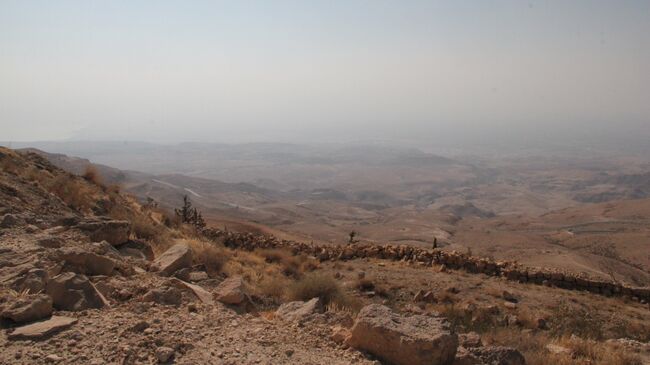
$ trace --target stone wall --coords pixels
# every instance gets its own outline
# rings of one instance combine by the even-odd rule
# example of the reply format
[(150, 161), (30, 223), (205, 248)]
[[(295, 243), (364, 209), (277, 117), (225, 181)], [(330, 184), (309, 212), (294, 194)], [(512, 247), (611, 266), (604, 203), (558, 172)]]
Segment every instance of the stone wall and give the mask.
[(204, 236), (211, 240), (221, 242), (227, 247), (250, 250), (258, 248), (281, 248), (314, 256), (321, 261), (347, 260), (365, 258), (370, 258), (412, 262), (424, 266), (442, 265), (444, 269), (464, 270), (471, 273), (480, 273), (492, 276), (500, 276), (513, 281), (542, 285), (553, 286), (570, 290), (582, 290), (606, 296), (625, 296), (641, 302), (650, 302), (650, 287), (631, 287), (618, 283), (591, 279), (583, 276), (548, 268), (540, 268), (526, 267), (518, 263), (509, 261), (496, 261), (491, 259), (472, 256), (454, 251), (449, 252), (438, 250), (433, 250), (404, 245), (392, 245), (366, 244), (360, 243), (341, 245), (318, 245), (288, 240), (281, 240), (273, 236), (256, 235), (249, 233), (238, 233), (209, 228), (202, 231)]

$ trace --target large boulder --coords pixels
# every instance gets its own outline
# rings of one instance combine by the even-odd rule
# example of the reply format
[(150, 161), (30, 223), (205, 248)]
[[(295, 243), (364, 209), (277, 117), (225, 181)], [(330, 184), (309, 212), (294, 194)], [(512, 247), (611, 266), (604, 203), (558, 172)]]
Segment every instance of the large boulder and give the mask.
[(110, 305), (105, 298), (88, 279), (86, 276), (70, 272), (66, 272), (56, 276), (48, 281), (46, 291), (52, 298), (54, 307), (59, 310), (78, 311), (93, 308), (100, 308)]
[(248, 297), (246, 293), (244, 284), (242, 276), (234, 276), (225, 280), (216, 288), (215, 293), (217, 300), (221, 302), (226, 304), (237, 305), (245, 303)]
[(131, 230), (130, 221), (114, 220), (106, 218), (97, 219), (89, 220), (77, 224), (77, 227), (82, 230), (87, 232), (90, 238), (94, 241), (106, 241), (113, 245), (119, 245), (128, 241)]
[(192, 252), (190, 247), (184, 243), (177, 243), (166, 251), (159, 257), (155, 260), (155, 265), (158, 269), (160, 274), (164, 276), (169, 276), (178, 270), (192, 266)]
[(388, 362), (398, 365), (439, 365), (450, 364), (454, 359), (458, 345), (458, 339), (456, 334), (452, 333), (447, 322), (442, 318), (437, 318), (419, 315), (405, 317), (393, 312), (386, 306), (376, 304), (372, 304), (365, 307), (359, 312), (350, 337), (346, 342), (349, 346), (366, 351)]
[(0, 313), (0, 318), (7, 319), (17, 323), (31, 322), (49, 317), (53, 313), (52, 300), (49, 296), (42, 294), (36, 294), (17, 297)]
[(84, 250), (78, 247), (68, 247), (60, 250), (60, 257), (66, 264), (70, 268), (79, 273), (91, 275), (105, 275), (110, 276), (115, 268), (116, 264), (115, 261), (108, 257)]
[(317, 313), (322, 309), (322, 305), (319, 298), (314, 298), (306, 302), (301, 301), (297, 301), (286, 303), (281, 305), (275, 313), (275, 317), (288, 322), (292, 322), (299, 321), (304, 318), (310, 315)]

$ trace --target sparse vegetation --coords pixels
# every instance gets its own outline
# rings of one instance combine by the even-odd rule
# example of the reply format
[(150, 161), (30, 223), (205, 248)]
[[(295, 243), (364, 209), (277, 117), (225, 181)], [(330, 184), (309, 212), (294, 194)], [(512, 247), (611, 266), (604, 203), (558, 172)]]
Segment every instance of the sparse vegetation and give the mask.
[(82, 176), (85, 180), (98, 186), (103, 188), (105, 187), (102, 179), (99, 172), (95, 166), (90, 164), (88, 165), (87, 165), (84, 172)]
[[(519, 329), (507, 328), (498, 328), (482, 334), (483, 339), (486, 344), (512, 346), (518, 349), (524, 354), (529, 365), (545, 365), (549, 364), (568, 365), (641, 365), (642, 363), (638, 356), (622, 348), (600, 342), (573, 337), (552, 338), (543, 332), (523, 334)], [(571, 353), (563, 354), (552, 354), (545, 346), (553, 343), (568, 349)]]
[(137, 238), (142, 239), (149, 240), (153, 240), (162, 236), (165, 232), (165, 227), (155, 223), (150, 217), (143, 215), (134, 215), (131, 220), (131, 225), (132, 231)]
[(182, 223), (188, 224), (198, 229), (205, 228), (206, 224), (201, 213), (193, 206), (188, 196), (184, 194), (183, 200), (183, 204), (181, 208), (175, 209), (175, 213)]
[(204, 266), (209, 276), (213, 277), (219, 274), (222, 270), (230, 257), (230, 253), (223, 247), (221, 247), (213, 243), (199, 240), (189, 240), (193, 255), (193, 259), (195, 263)]
[(258, 282), (256, 286), (257, 292), (261, 295), (272, 299), (275, 303), (279, 303), (285, 298), (286, 294), (286, 289), (289, 285), (289, 279), (270, 275), (266, 275)]
[(11, 174), (17, 174), (19, 171), (19, 167), (17, 161), (9, 154), (5, 154), (3, 153), (0, 157), (0, 169), (5, 172)]
[(67, 206), (80, 211), (89, 210), (94, 206), (95, 200), (92, 196), (92, 192), (74, 176), (69, 174), (59, 174), (52, 179), (46, 184), (49, 191), (59, 197)]
[[(232, 235), (214, 235), (215, 242), (208, 242), (195, 219), (204, 220), (187, 197), (175, 216), (166, 216), (151, 199), (141, 206), (135, 199), (110, 188), (104, 188), (96, 171), (77, 176), (38, 165), (26, 164), (17, 176), (2, 175), (16, 186), (27, 186), (19, 191), (25, 195), (42, 188), (58, 196), (70, 207), (91, 215), (131, 221), (132, 238), (150, 241), (157, 255), (180, 237), (192, 247), (193, 262), (184, 264), (184, 270), (206, 271), (212, 279), (242, 275), (246, 289), (258, 311), (270, 313), (285, 301), (320, 298), (328, 311), (353, 313), (366, 303), (382, 303), (397, 309), (401, 308), (412, 313), (437, 311), (449, 320), (453, 329), (459, 332), (478, 331), (487, 344), (515, 347), (525, 354), (528, 364), (640, 365), (639, 358), (619, 345), (605, 342), (609, 338), (630, 338), (648, 342), (650, 336), (645, 309), (639, 303), (628, 298), (597, 296), (590, 293), (519, 283), (452, 270), (445, 274), (406, 260), (387, 263), (379, 258), (357, 258), (344, 261), (319, 260), (300, 252), (299, 248), (243, 250), (222, 246), (219, 242)], [(106, 281), (116, 286), (111, 292), (110, 300), (119, 302), (145, 294), (147, 287), (128, 289), (132, 283), (143, 279), (147, 285), (164, 283), (168, 279), (140, 270), (138, 276), (121, 276), (117, 271)], [(200, 305), (198, 296), (188, 309), (193, 315), (222, 309)], [(192, 281), (210, 292), (218, 280), (206, 280), (202, 274), (192, 276)], [(10, 198), (5, 200), (12, 203), (18, 189), (0, 184), (0, 191)], [(45, 196), (53, 206), (64, 208), (61, 203), (43, 191), (31, 197)], [(547, 344), (555, 344), (569, 349), (556, 354), (546, 349)], [(24, 298), (28, 292), (0, 292), (0, 296)], [(434, 293), (419, 296), (415, 308), (412, 295), (420, 289)], [(10, 239), (24, 232), (19, 226), (6, 236)], [(69, 234), (76, 233), (74, 228), (59, 236), (66, 241)], [(137, 261), (125, 260), (119, 264), (129, 265)], [(126, 288), (124, 298), (120, 298), (122, 285)], [(357, 236), (354, 231), (349, 238), (352, 243)], [(505, 288), (513, 297), (509, 300), (504, 292)], [(33, 204), (30, 209), (35, 212), (39, 205)], [(390, 298), (383, 288), (390, 288)], [(243, 240), (252, 237), (242, 234)], [(327, 319), (347, 316), (328, 316)], [(116, 311), (126, 307), (117, 305)], [(306, 251), (311, 255), (318, 251)]]
[(374, 281), (369, 278), (362, 278), (357, 281), (357, 282), (355, 286), (358, 290), (363, 291), (371, 291), (375, 289), (375, 285)]
[(354, 238), (358, 236), (358, 233), (354, 230), (349, 233), (349, 239), (348, 243), (356, 243), (360, 241)]
[(551, 316), (551, 320), (549, 326), (552, 335), (556, 337), (565, 336), (576, 335), (583, 338), (594, 339), (603, 339), (604, 319), (594, 312), (573, 306), (566, 302), (561, 302)]
[(326, 305), (334, 303), (340, 307), (356, 310), (360, 309), (360, 303), (347, 294), (333, 278), (327, 275), (319, 273), (310, 273), (301, 279), (292, 283), (288, 289), (289, 300), (300, 300), (305, 301), (317, 297)]
[(282, 249), (259, 249), (254, 252), (262, 257), (269, 263), (274, 263), (280, 265), (284, 274), (289, 277), (295, 278), (299, 278), (306, 272), (314, 271), (318, 267), (318, 263), (316, 261), (301, 254), (295, 255), (288, 250)]

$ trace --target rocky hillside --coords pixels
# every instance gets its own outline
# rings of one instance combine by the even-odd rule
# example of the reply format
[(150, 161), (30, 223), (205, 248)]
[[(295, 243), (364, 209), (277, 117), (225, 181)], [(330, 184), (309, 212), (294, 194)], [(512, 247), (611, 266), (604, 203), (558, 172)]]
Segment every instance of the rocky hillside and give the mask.
[[(36, 154), (0, 149), (0, 340), (2, 364), (152, 364), (430, 364), (648, 364), (650, 330), (648, 302), (635, 294), (611, 296), (604, 289), (597, 292), (562, 289), (550, 281), (539, 284), (522, 281), (431, 261), (425, 265), (404, 256), (315, 254), (324, 250), (300, 243), (290, 244), (274, 238), (197, 229), (154, 207), (141, 205), (115, 187), (104, 184), (99, 174), (87, 170), (82, 177), (63, 171)], [(365, 246), (368, 252), (390, 252)], [(258, 242), (280, 242), (276, 245), (259, 245)], [(436, 250), (421, 254), (436, 257)]]

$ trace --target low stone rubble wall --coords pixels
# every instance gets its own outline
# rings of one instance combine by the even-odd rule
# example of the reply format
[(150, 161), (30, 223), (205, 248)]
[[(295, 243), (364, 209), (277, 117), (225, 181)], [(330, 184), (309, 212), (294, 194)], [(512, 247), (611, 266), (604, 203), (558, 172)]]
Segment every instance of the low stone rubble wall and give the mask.
[(273, 236), (257, 235), (249, 233), (238, 233), (209, 228), (202, 231), (203, 235), (211, 240), (221, 242), (227, 247), (251, 250), (259, 248), (281, 248), (314, 256), (322, 261), (349, 260), (353, 259), (370, 258), (412, 262), (425, 266), (442, 265), (449, 269), (461, 269), (471, 273), (480, 273), (492, 276), (501, 276), (513, 281), (558, 287), (571, 290), (582, 290), (606, 296), (626, 296), (636, 301), (646, 302), (650, 301), (650, 287), (630, 287), (619, 283), (595, 280), (571, 273), (548, 268), (538, 268), (526, 267), (518, 263), (509, 261), (496, 261), (491, 259), (472, 256), (454, 251), (449, 252), (438, 250), (433, 250), (404, 245), (381, 245), (360, 243), (341, 245), (319, 245), (287, 240), (281, 240)]

